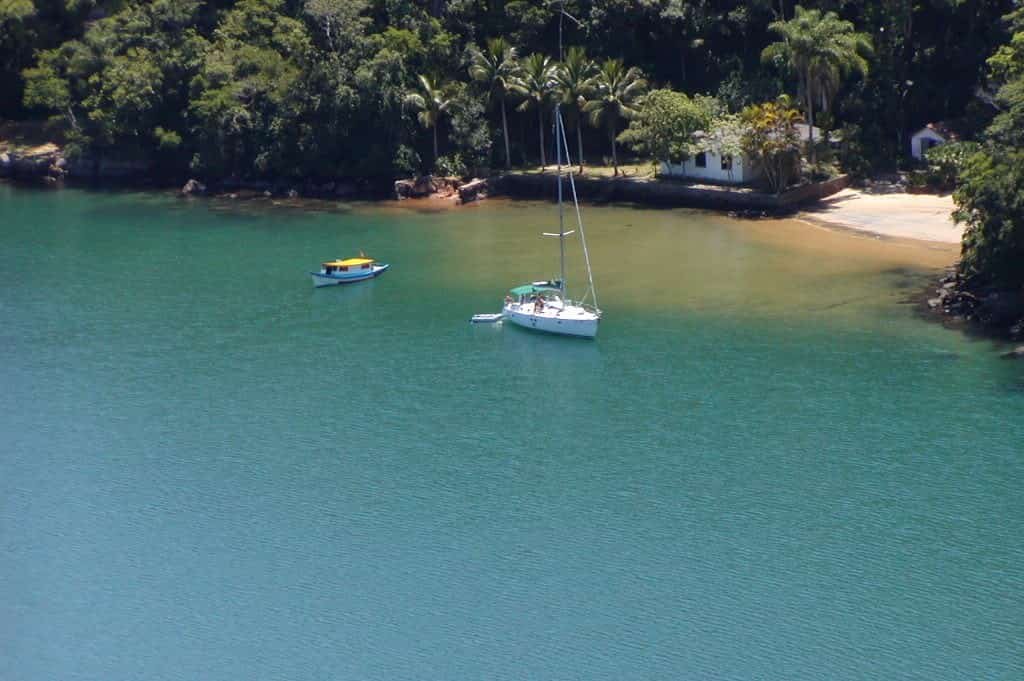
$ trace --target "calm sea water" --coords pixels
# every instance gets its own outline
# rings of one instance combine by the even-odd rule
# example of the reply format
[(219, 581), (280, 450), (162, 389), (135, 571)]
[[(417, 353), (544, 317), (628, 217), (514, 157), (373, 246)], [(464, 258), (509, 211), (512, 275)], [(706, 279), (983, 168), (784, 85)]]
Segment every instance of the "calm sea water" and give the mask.
[[(830, 232), (793, 222), (740, 222), (700, 212), (586, 209), (604, 321), (598, 341), (589, 342), (466, 323), (472, 313), (497, 311), (506, 287), (556, 272), (557, 245), (537, 234), (552, 227), (550, 204), (490, 202), (447, 212), (364, 205), (300, 207), (178, 199), (156, 194), (45, 193), (0, 186), (0, 678), (13, 680), (360, 679), (1021, 679), (1024, 675), (1024, 365), (998, 359), (999, 347), (918, 320), (904, 301), (952, 252)], [(313, 291), (306, 272), (321, 260), (362, 250), (394, 265), (373, 283)]]

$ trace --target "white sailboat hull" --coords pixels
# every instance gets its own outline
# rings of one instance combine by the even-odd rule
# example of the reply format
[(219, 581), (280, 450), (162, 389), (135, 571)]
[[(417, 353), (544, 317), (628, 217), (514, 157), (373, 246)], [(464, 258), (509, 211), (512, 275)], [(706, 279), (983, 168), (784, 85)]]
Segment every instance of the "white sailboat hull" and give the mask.
[(537, 311), (532, 303), (527, 302), (523, 304), (513, 302), (505, 305), (503, 309), (504, 318), (509, 322), (528, 329), (555, 334), (589, 338), (596, 337), (600, 318), (599, 314), (590, 309), (571, 304), (560, 307), (546, 306), (542, 311)]

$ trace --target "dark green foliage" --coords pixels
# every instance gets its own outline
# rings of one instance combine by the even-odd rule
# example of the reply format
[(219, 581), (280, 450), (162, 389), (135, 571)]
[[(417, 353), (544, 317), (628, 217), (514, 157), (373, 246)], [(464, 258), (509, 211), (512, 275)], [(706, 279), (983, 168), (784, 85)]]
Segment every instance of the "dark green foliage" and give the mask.
[(662, 89), (649, 92), (640, 113), (631, 120), (628, 129), (620, 134), (618, 139), (638, 153), (655, 160), (667, 160), (678, 163), (687, 159), (700, 150), (695, 147), (694, 132), (709, 129), (715, 115), (714, 102), (706, 97), (692, 98), (683, 93)]
[(450, 110), (451, 116), (450, 120), (451, 132), (450, 140), (463, 171), (449, 174), (476, 174), (476, 171), (487, 167), (491, 151), (491, 142), (485, 107), (480, 98), (473, 96), (468, 87), (463, 87), (458, 90), (452, 100)]
[(996, 158), (984, 152), (971, 156), (962, 174), (961, 183), (955, 194), (957, 205), (956, 218), (968, 225), (963, 239), (961, 268), (964, 273), (985, 283), (1014, 286), (1024, 285), (1024, 151), (1017, 149)]
[[(463, 97), (493, 102), (483, 115), (469, 115), (469, 102), (440, 122), (441, 157), (457, 153), (470, 169), (481, 161), (507, 164), (529, 150), (531, 159), (549, 144), (551, 99), (524, 106), (511, 56), (537, 54), (556, 62), (560, 22), (566, 46), (580, 46), (556, 72), (563, 77), (560, 98), (577, 157), (586, 148), (609, 148), (607, 115), (594, 128), (582, 112), (594, 95), (593, 64), (620, 59), (626, 70), (639, 68), (654, 88), (716, 94), (734, 112), (784, 93), (799, 94), (798, 75), (761, 60), (762, 51), (779, 37), (772, 24), (795, 20), (797, 3), (774, 0), (566, 0), (565, 9), (579, 21), (560, 20), (547, 0), (266, 0), (2, 0), (0, 8), (0, 117), (60, 117), (74, 146), (91, 153), (144, 154), (174, 173), (191, 167), (208, 175), (271, 176), (391, 175), (406, 172), (412, 157), (430, 158), (432, 137), (401, 104), (421, 74), (445, 81), (469, 81), (466, 47), (476, 44), (502, 77), (488, 77)], [(983, 79), (985, 59), (1007, 40), (1007, 25), (999, 19), (1014, 8), (1013, 0), (806, 0), (800, 13), (818, 12), (846, 35), (868, 35), (874, 48), (865, 75), (842, 77), (845, 70), (863, 71), (856, 59), (823, 57), (815, 72), (815, 114), (826, 103), (829, 126), (858, 125), (858, 165), (891, 166), (906, 155), (906, 133), (927, 122), (967, 117), (981, 127), (993, 113), (975, 94)], [(1024, 88), (1007, 76), (1016, 68), (1012, 49), (993, 58), (993, 91), (1006, 102), (1024, 100)], [(1007, 141), (1024, 130), (1024, 107), (1010, 106), (999, 116), (991, 134)], [(483, 133), (487, 143), (463, 147), (462, 139), (477, 139)], [(495, 53), (493, 39), (507, 41)]]
[(845, 172), (857, 178), (865, 178), (871, 174), (871, 164), (862, 134), (861, 126), (854, 124), (848, 124), (839, 129), (838, 135), (840, 140), (839, 144), (838, 157), (839, 164)]
[(966, 167), (971, 157), (979, 151), (979, 144), (972, 142), (952, 142), (928, 149), (925, 156), (924, 168), (916, 171), (912, 178), (915, 184), (939, 191), (951, 191), (957, 184), (959, 177)]
[[(1024, 120), (1024, 10), (1019, 10), (1006, 18), (1015, 31), (1008, 44), (1000, 47), (989, 61), (992, 84), (997, 87), (996, 99), (1002, 109), (986, 132), (984, 146), (964, 160), (954, 151), (952, 155), (961, 167), (960, 183), (954, 195), (957, 206), (955, 218), (966, 225), (962, 248), (961, 271), (971, 280), (986, 285), (1024, 287), (1024, 133), (1020, 127)], [(930, 152), (929, 163), (935, 157)]]
[(108, 151), (117, 147), (122, 154), (159, 154), (169, 149), (167, 132), (172, 131), (180, 137), (187, 132), (185, 115), (188, 105), (186, 85), (198, 66), (206, 42), (190, 27), (196, 22), (199, 4), (194, 0), (158, 0), (128, 8), (109, 17), (93, 22), (80, 39), (67, 41), (57, 48), (40, 52), (37, 65), (24, 71), (26, 106), (52, 112), (64, 118), (72, 145), (82, 150)]

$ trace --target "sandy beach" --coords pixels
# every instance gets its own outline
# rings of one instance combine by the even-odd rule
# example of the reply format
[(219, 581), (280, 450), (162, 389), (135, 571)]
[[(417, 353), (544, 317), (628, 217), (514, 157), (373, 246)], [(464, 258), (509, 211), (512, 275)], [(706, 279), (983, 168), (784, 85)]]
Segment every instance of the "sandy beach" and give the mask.
[(955, 204), (950, 195), (931, 195), (896, 193), (875, 193), (863, 190), (848, 188), (822, 201), (816, 206), (800, 213), (798, 217), (817, 223), (871, 233), (883, 237), (902, 238), (953, 244), (960, 244), (964, 226), (955, 224), (951, 216)]

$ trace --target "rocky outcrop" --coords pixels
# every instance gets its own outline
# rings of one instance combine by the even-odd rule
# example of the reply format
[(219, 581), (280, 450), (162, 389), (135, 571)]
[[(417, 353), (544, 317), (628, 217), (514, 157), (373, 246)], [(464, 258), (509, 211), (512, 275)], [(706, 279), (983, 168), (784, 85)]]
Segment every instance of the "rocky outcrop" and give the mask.
[(978, 331), (991, 336), (1013, 340), (1024, 340), (1024, 290), (981, 285), (964, 277), (955, 270), (950, 270), (940, 281), (940, 285), (927, 297), (926, 304), (930, 310), (953, 320), (965, 322)]
[(465, 203), (474, 201), (485, 196), (488, 188), (488, 183), (486, 179), (476, 178), (458, 187), (458, 191), (461, 202)]
[(451, 198), (458, 194), (463, 184), (460, 178), (454, 177), (437, 177), (426, 175), (411, 179), (402, 179), (394, 182), (394, 195), (396, 199), (401, 200), (413, 198), (425, 198), (429, 197), (442, 198)]
[(202, 195), (206, 194), (207, 187), (196, 179), (189, 179), (180, 191), (180, 196), (185, 196)]
[(400, 200), (411, 198), (424, 198), (433, 194), (438, 191), (439, 185), (430, 174), (412, 179), (399, 180), (395, 182), (395, 197)]
[[(811, 183), (791, 188), (779, 195), (770, 194), (742, 186), (691, 185), (685, 182), (668, 179), (590, 177), (574, 175), (575, 190), (580, 198), (600, 202), (638, 203), (648, 205), (679, 206), (744, 211), (766, 212), (780, 215), (792, 212), (804, 205), (821, 199), (839, 191), (849, 184), (849, 176), (842, 176), (825, 182)], [(490, 180), (491, 192), (515, 197), (534, 198), (554, 198), (558, 176), (553, 173), (509, 173)]]
[(394, 182), (394, 198), (400, 201), (413, 198), (413, 188), (416, 184), (415, 180), (407, 179), (396, 179)]
[(52, 142), (34, 147), (7, 151), (0, 155), (0, 177), (9, 177), (21, 180), (44, 180), (52, 184), (66, 177), (80, 180), (91, 181), (107, 179), (122, 181), (135, 181), (149, 177), (153, 167), (152, 162), (144, 160), (115, 158), (85, 155), (70, 157), (66, 157), (62, 148)]
[(1008, 359), (1024, 359), (1024, 345), (1015, 348), (1003, 354), (1002, 357)]

